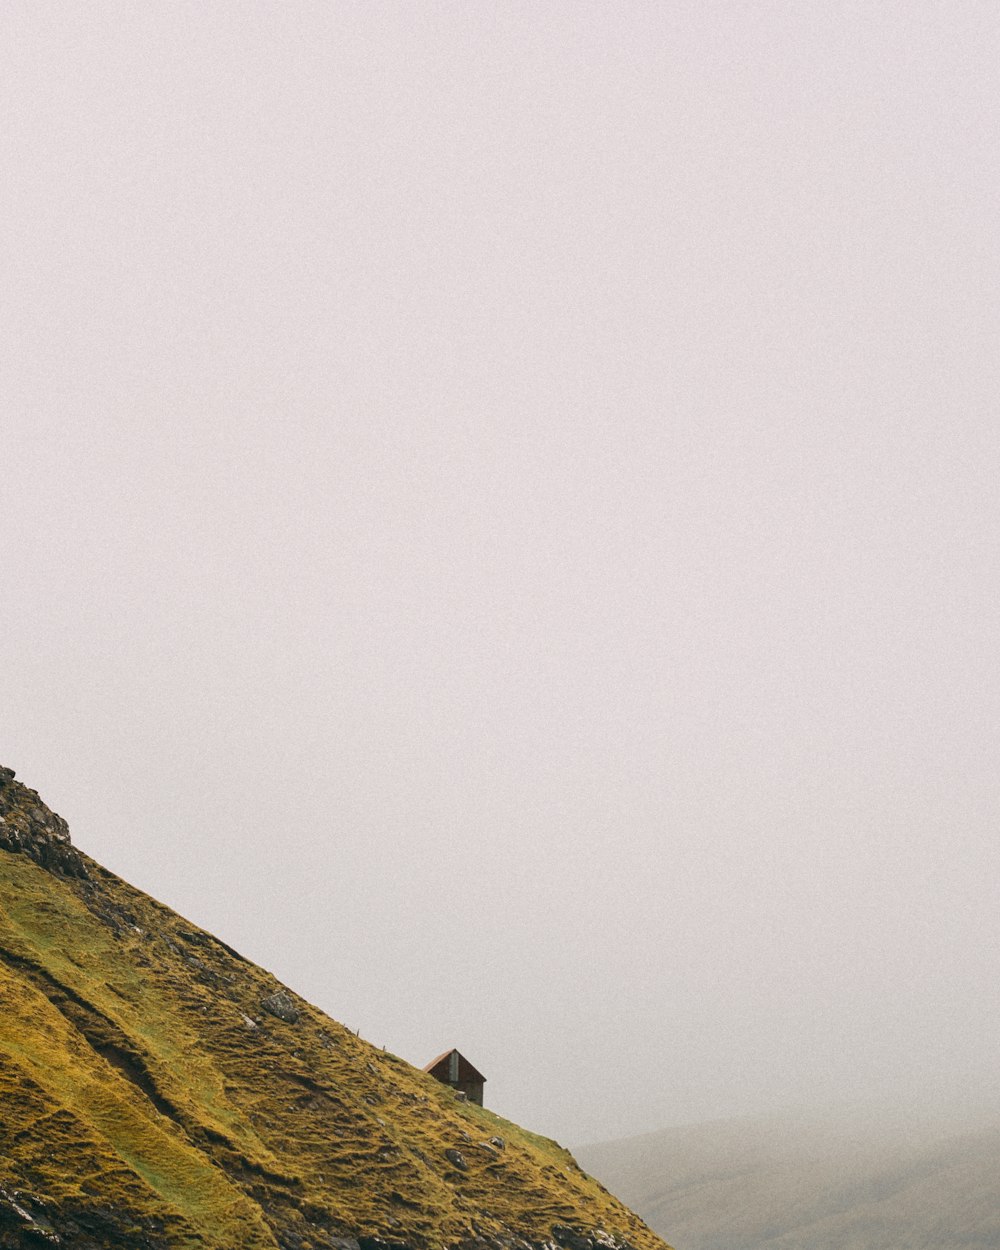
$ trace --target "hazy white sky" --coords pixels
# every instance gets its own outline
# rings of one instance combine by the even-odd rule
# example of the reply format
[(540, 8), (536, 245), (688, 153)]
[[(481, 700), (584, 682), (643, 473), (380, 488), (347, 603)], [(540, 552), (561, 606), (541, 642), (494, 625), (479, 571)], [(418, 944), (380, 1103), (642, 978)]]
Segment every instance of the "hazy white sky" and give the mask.
[(249, 954), (362, 1035), (420, 1064), (454, 1043), (487, 1073), (490, 1105), (570, 1143), (838, 1096), (993, 1081), (998, 989), (998, 429), (1000, 7), (966, 0), (595, 3), (101, 2), (9, 1), (0, 8), (2, 153), (0, 327), (1, 758), (66, 817), (81, 848)]

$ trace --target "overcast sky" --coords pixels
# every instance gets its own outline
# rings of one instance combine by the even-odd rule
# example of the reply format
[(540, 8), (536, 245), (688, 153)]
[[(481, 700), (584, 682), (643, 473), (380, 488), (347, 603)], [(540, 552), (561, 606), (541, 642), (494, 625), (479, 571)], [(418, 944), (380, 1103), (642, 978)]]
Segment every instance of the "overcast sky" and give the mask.
[(659, 3), (7, 0), (0, 9), (1, 759), (68, 819), (78, 846), (266, 966), (337, 1019), (419, 1065), (456, 1044), (487, 1074), (490, 1106), (569, 1143), (832, 1098), (994, 1082), (998, 989), (998, 504), (1000, 11), (994, 0), (663, 0)]

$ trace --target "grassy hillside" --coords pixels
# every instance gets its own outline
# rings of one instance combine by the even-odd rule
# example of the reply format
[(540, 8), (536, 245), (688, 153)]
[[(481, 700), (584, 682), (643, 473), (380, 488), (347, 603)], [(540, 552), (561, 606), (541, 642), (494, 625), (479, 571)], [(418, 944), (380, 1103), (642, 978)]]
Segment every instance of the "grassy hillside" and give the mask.
[(64, 823), (6, 771), (0, 773), (0, 1246), (283, 1248), (287, 1250), (557, 1246), (580, 1250), (629, 1245), (638, 1250), (664, 1250), (659, 1238), (580, 1170), (565, 1150), (467, 1102), (400, 1059), (366, 1044), (220, 942), (98, 866), (70, 846)]
[(657, 1228), (668, 1228), (679, 1250), (935, 1250), (995, 1250), (1000, 1244), (1000, 1121), (985, 1114), (966, 1119), (922, 1116), (913, 1109), (878, 1109), (819, 1118), (728, 1121), (690, 1126), (578, 1150), (582, 1162)]

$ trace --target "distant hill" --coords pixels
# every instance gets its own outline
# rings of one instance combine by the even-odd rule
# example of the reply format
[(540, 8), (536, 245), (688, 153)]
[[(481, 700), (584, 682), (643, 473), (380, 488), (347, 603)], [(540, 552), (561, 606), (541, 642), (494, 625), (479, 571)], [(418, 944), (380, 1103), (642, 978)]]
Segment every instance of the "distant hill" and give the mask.
[(95, 1250), (665, 1250), (658, 1237), (582, 1172), (565, 1150), (474, 1105), (403, 1060), (367, 1044), (215, 938), (100, 867), (72, 846), (65, 823), (7, 769), (0, 769), (0, 1250), (47, 1246)]
[(997, 1250), (1000, 1245), (1000, 1120), (986, 1113), (967, 1119), (963, 1129), (957, 1120), (883, 1108), (810, 1117), (723, 1121), (676, 1128), (635, 1138), (578, 1149), (580, 1163), (682, 1250)]

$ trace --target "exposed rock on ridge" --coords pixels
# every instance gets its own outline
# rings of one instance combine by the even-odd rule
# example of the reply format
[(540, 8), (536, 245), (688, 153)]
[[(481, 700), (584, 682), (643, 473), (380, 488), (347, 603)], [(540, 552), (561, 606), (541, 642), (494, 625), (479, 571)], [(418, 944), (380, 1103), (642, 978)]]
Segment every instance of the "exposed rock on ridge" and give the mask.
[(86, 878), (88, 874), (83, 858), (72, 845), (66, 821), (51, 811), (40, 799), (36, 791), (29, 789), (16, 780), (16, 774), (10, 768), (0, 767), (0, 848), (16, 853), (26, 854), (43, 868), (68, 876)]

